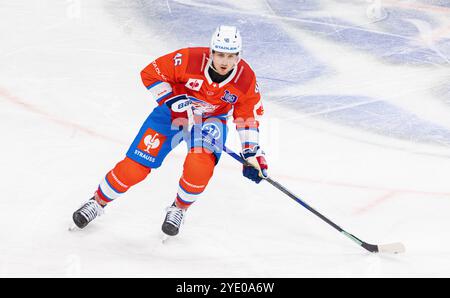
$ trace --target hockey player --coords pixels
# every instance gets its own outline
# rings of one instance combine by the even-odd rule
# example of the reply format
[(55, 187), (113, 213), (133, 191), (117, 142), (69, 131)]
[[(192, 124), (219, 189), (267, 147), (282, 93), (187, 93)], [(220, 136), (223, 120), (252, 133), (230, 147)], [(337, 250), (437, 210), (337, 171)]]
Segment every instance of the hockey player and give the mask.
[(141, 181), (154, 169), (160, 167), (167, 154), (183, 140), (188, 144), (188, 152), (185, 160), (177, 194), (172, 205), (168, 207), (162, 230), (165, 234), (173, 236), (178, 234), (185, 212), (198, 198), (205, 189), (221, 156), (221, 149), (216, 143), (225, 143), (227, 135), (226, 120), (232, 116), (242, 142), (242, 156), (253, 166), (244, 166), (242, 175), (258, 183), (267, 176), (267, 165), (264, 154), (259, 145), (259, 124), (256, 117), (262, 115), (263, 111), (255, 75), (251, 68), (242, 58), (242, 41), (239, 31), (234, 26), (220, 26), (215, 31), (211, 39), (210, 47), (184, 48), (158, 58), (142, 70), (141, 75), (144, 84), (158, 104), (145, 121), (123, 160), (116, 164), (100, 183), (93, 197), (73, 214), (74, 223), (81, 229), (103, 212), (104, 207)]

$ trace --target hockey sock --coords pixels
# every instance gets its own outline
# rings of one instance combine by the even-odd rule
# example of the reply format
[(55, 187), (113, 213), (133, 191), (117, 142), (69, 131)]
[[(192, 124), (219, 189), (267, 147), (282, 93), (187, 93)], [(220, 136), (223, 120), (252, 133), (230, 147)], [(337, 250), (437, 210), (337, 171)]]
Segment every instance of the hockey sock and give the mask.
[(204, 150), (200, 150), (192, 148), (187, 155), (184, 163), (183, 174), (179, 182), (179, 187), (175, 203), (180, 208), (187, 209), (190, 205), (196, 201), (199, 196), (204, 190), (213, 174), (215, 163), (215, 156), (211, 152)]
[(97, 200), (101, 205), (105, 205), (117, 198), (122, 194), (126, 192), (129, 188), (145, 179), (151, 171), (151, 169), (140, 164), (127, 157), (118, 163), (112, 170), (108, 172), (105, 178), (101, 182), (96, 192)]

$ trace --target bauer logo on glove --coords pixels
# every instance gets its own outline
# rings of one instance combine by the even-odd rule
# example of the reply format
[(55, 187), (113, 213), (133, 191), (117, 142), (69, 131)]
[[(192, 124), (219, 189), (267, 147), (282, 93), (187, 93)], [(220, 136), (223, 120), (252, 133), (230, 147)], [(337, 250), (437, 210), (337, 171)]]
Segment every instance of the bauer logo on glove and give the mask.
[(166, 101), (166, 104), (173, 112), (180, 113), (187, 111), (191, 106), (191, 101), (189, 97), (185, 94), (184, 94), (173, 97)]

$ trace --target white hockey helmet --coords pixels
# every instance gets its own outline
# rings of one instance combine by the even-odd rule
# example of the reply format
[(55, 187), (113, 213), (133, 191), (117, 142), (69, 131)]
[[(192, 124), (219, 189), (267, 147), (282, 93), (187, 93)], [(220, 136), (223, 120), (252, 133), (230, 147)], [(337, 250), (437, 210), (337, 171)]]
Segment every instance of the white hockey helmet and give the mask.
[(238, 30), (235, 26), (226, 26), (222, 25), (222, 26), (217, 27), (211, 39), (210, 47), (211, 51), (215, 51), (227, 53), (240, 53), (242, 50), (242, 39), (240, 34)]

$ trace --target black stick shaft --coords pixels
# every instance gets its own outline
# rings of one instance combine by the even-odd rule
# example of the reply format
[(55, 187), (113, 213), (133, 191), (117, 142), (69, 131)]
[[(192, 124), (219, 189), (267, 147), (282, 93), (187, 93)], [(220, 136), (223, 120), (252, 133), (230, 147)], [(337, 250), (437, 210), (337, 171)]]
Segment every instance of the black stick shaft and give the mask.
[(279, 183), (275, 181), (268, 176), (265, 180), (288, 196), (295, 201), (300, 204), (307, 209), (327, 223), (346, 236), (355, 242), (359, 245), (372, 252), (378, 251), (377, 246), (368, 244), (361, 240), (355, 236), (347, 232), (339, 226), (329, 219), (316, 210), (308, 204), (299, 198)]
[[(288, 190), (283, 186), (269, 177), (263, 179), (281, 191), (295, 201), (300, 204), (307, 209), (327, 223), (333, 227), (341, 233), (353, 241), (367, 250), (371, 252), (378, 252), (379, 250), (377, 245), (369, 244), (361, 240), (355, 236), (349, 233), (330, 220), (301, 199)], [(247, 162), (242, 157), (226, 147), (225, 145), (222, 145), (224, 151), (236, 160), (245, 165), (252, 166)]]

